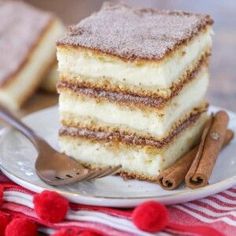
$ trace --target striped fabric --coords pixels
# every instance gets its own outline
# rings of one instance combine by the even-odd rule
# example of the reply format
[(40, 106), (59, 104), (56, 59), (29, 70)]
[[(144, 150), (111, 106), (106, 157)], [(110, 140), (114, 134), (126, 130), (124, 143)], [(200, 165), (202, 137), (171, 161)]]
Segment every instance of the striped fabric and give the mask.
[[(26, 216), (41, 224), (41, 231), (49, 234), (53, 233), (56, 229), (71, 227), (75, 226), (82, 229), (86, 229), (95, 230), (103, 235), (112, 236), (131, 236), (133, 235), (148, 236), (154, 235), (149, 233), (141, 231), (135, 227), (130, 218), (131, 209), (119, 209), (100, 207), (96, 207), (76, 204), (72, 204), (64, 222), (53, 224), (46, 224), (40, 220), (34, 211), (32, 201), (34, 193), (31, 192), (13, 183), (1, 174), (0, 177), (0, 184), (4, 186), (4, 203), (0, 209), (13, 215), (18, 216)], [(231, 236), (236, 235), (236, 187), (211, 196), (204, 199), (198, 200), (183, 204), (179, 204), (168, 207), (170, 218), (170, 223), (164, 232), (156, 234), (161, 236), (172, 235), (200, 235), (213, 236), (224, 235)], [(221, 233), (217, 233), (214, 229), (218, 230)]]
[(193, 225), (202, 223), (209, 226), (213, 227), (217, 229), (225, 235), (231, 236), (236, 235), (236, 187), (231, 188), (225, 191), (208, 197), (203, 199), (197, 200), (183, 204), (178, 204), (168, 208), (169, 209), (172, 221), (177, 221), (180, 219), (187, 224), (191, 224)]

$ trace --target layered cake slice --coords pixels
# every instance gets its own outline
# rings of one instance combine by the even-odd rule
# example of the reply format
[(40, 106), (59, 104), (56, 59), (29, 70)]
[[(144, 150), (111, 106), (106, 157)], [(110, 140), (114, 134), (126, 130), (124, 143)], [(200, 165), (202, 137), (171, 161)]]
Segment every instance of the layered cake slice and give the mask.
[(124, 5), (118, 5), (106, 4), (100, 11), (85, 19), (78, 24), (70, 28), (66, 36), (57, 42), (57, 56), (59, 63), (60, 80), (58, 84), (60, 118), (62, 126), (59, 133), (59, 138), (62, 151), (92, 168), (109, 165), (122, 165), (121, 173), (135, 178), (155, 181), (160, 171), (166, 168), (174, 162), (197, 142), (203, 126), (207, 118), (206, 112), (207, 106), (205, 99), (209, 79), (208, 70), (208, 61), (211, 50), (211, 26), (213, 22), (208, 15), (195, 14), (177, 11), (172, 12), (149, 9), (134, 9)]
[(0, 96), (0, 102), (13, 109), (19, 108), (28, 97), (32, 94), (42, 81), (43, 76), (47, 74), (51, 66), (55, 63), (56, 57), (56, 48), (55, 43), (57, 38), (61, 36), (63, 32), (63, 26), (59, 20), (55, 16), (50, 13), (36, 9), (22, 2), (16, 1), (0, 1), (0, 17), (1, 21), (0, 28)]

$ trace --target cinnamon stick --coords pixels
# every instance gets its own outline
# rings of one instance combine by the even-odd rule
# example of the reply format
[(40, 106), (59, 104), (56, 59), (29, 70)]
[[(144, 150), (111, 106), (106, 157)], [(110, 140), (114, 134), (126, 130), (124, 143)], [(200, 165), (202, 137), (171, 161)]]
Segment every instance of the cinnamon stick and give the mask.
[(228, 123), (229, 122), (229, 118), (227, 113), (223, 111), (218, 111), (215, 115), (207, 124), (207, 126), (205, 127), (197, 153), (185, 178), (185, 182), (188, 187), (192, 189), (202, 187), (207, 185), (216, 161), (218, 155), (223, 145)]
[[(158, 177), (158, 183), (163, 189), (167, 190), (171, 190), (175, 189), (180, 186), (180, 185), (184, 180), (187, 173), (197, 153), (199, 146), (200, 145), (198, 145), (188, 152), (170, 167), (163, 171), (162, 171)], [(226, 133), (224, 140), (223, 146), (222, 148), (226, 146), (232, 139), (234, 135), (234, 134), (231, 130), (227, 130)]]

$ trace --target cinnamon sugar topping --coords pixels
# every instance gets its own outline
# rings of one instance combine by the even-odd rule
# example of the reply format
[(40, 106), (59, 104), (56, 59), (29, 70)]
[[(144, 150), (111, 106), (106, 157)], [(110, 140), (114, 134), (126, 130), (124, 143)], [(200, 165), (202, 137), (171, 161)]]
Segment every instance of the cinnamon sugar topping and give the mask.
[(122, 4), (115, 5), (111, 4), (105, 4), (100, 11), (83, 20), (78, 24), (69, 28), (67, 35), (62, 39), (58, 41), (58, 44), (84, 47), (96, 50), (130, 60), (141, 59), (153, 59), (157, 60), (161, 59), (169, 52), (173, 50), (179, 45), (184, 43), (191, 38), (208, 25), (212, 25), (213, 21), (208, 15), (189, 13), (181, 11), (164, 11), (149, 9), (135, 9)]

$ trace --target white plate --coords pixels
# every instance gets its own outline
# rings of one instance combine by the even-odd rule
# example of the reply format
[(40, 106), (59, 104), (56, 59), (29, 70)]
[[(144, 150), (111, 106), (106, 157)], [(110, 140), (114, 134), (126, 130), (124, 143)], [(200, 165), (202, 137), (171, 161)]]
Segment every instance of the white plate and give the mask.
[[(51, 187), (40, 180), (36, 174), (34, 168), (34, 164), (37, 154), (30, 142), (20, 134), (13, 130), (5, 129), (2, 133), (0, 149), (0, 158), (1, 170), (12, 180), (22, 186), (36, 192), (40, 192), (45, 189), (56, 190), (73, 202), (94, 205), (117, 207), (132, 207), (148, 199), (155, 199), (163, 203), (168, 204), (180, 203), (201, 198), (224, 190), (233, 186), (236, 182), (236, 158), (235, 154), (236, 144), (235, 138), (231, 143), (219, 156), (208, 186), (199, 189), (193, 190), (188, 189), (183, 186), (177, 190), (167, 191), (161, 189), (158, 185), (149, 183), (143, 181), (131, 180), (125, 181), (120, 177), (108, 177), (96, 180), (92, 182), (84, 182), (62, 187)], [(50, 144), (58, 149), (57, 140), (57, 133), (59, 128), (57, 107), (52, 107), (32, 114), (23, 120), (40, 135), (47, 139)], [(236, 114), (228, 111), (230, 116), (230, 128), (236, 131)], [(220, 108), (211, 107), (210, 112), (218, 110)]]

